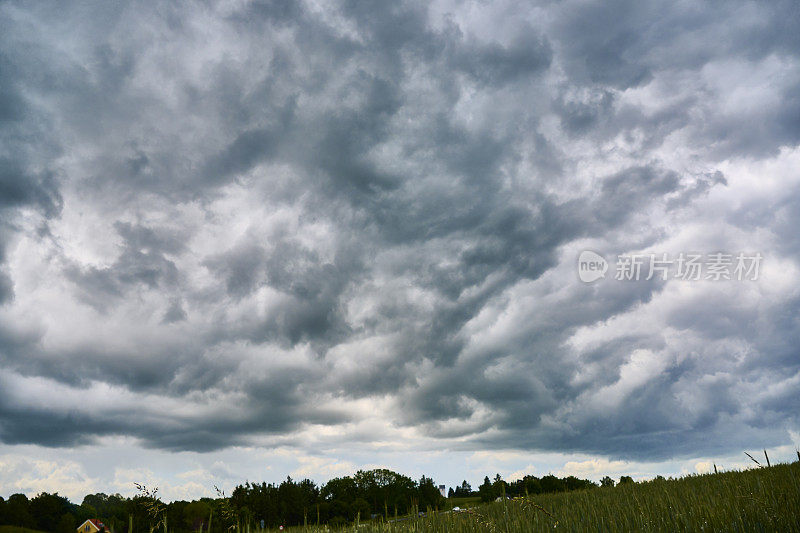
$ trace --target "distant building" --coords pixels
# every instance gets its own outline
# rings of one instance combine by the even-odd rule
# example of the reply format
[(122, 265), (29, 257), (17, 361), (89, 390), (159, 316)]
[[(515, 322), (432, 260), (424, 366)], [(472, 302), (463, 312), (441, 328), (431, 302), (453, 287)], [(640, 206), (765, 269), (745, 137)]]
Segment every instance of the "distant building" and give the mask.
[(439, 491), (442, 496), (442, 497), (447, 498), (447, 490), (445, 485), (439, 485), (438, 487)]
[(96, 533), (101, 531), (105, 531), (105, 527), (103, 523), (97, 519), (88, 519), (76, 529), (77, 533)]

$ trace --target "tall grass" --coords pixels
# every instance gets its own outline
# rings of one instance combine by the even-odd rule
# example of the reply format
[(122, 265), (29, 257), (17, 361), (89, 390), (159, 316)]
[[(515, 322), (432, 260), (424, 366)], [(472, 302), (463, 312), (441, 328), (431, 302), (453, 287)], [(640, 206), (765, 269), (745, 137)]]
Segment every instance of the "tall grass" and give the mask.
[[(427, 517), (415, 517), (394, 523), (364, 522), (343, 527), (339, 531), (380, 532), (504, 532), (576, 531), (620, 532), (641, 531), (800, 532), (800, 462), (746, 470), (687, 476), (683, 478), (624, 484), (611, 488), (602, 488), (521, 498), (488, 504), (459, 513), (440, 513)], [(333, 529), (309, 526), (288, 529), (295, 532), (316, 533)]]

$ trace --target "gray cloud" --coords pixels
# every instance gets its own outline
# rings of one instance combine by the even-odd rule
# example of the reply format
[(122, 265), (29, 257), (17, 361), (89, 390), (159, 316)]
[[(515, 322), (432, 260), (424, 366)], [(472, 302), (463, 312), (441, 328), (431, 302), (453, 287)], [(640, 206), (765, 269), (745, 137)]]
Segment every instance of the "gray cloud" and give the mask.
[(174, 287), (179, 283), (179, 274), (175, 264), (164, 256), (164, 252), (179, 254), (184, 246), (178, 235), (160, 235), (151, 228), (117, 222), (113, 226), (124, 242), (119, 255), (111, 265), (101, 268), (93, 267), (83, 268), (71, 263), (64, 271), (65, 277), (74, 283), (78, 290), (78, 298), (101, 311), (114, 304), (116, 299), (123, 298), (131, 287), (142, 286), (151, 289), (162, 289)]
[[(759, 284), (687, 284), (683, 293), (670, 281), (579, 283), (573, 268), (577, 250), (591, 247), (609, 255), (633, 251), (760, 250), (792, 272), (797, 268), (796, 180), (755, 195), (748, 179), (761, 164), (780, 174), (798, 143), (798, 45), (793, 4), (715, 3), (695, 6), (619, 1), (464, 6), (444, 14), (440, 5), (404, 2), (383, 9), (351, 2), (322, 7), (293, 2), (185, 5), (66, 6), (57, 18), (46, 8), (10, 2), (0, 5), (0, 302), (0, 360), (6, 383), (52, 387), (66, 397), (62, 407), (41, 406), (19, 385), (0, 391), (0, 440), (65, 447), (87, 443), (86, 434), (132, 436), (148, 447), (206, 451), (282, 435), (288, 439), (317, 424), (339, 431), (368, 417), (359, 402), (380, 404), (389, 427), (412, 427), (426, 439), (452, 446), (581, 451), (624, 457), (667, 457), (781, 443), (797, 428), (796, 359), (796, 300), (770, 288), (783, 283), (774, 271)], [(82, 388), (125, 399), (91, 408), (66, 401)]]

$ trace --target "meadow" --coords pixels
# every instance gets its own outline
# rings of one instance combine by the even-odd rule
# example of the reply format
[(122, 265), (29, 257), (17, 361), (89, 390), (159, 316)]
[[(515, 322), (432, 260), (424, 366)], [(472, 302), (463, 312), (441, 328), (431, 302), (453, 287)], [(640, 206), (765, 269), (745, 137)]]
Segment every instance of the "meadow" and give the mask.
[[(405, 510), (375, 514), (365, 501), (350, 507), (358, 510), (351, 520), (330, 519), (325, 525), (311, 525), (323, 504), (299, 519), (309, 525), (288, 527), (283, 530), (298, 533), (344, 532), (379, 533), (445, 532), (460, 533), (484, 532), (518, 533), (553, 531), (584, 532), (676, 531), (731, 532), (800, 532), (800, 462), (748, 469), (637, 482), (627, 477), (615, 486), (590, 485), (584, 488), (509, 497), (506, 488), (519, 488), (519, 484), (496, 483), (507, 495), (489, 503), (475, 494), (465, 497), (436, 500), (438, 509), (421, 508), (417, 499)], [(40, 523), (38, 530), (53, 533), (71, 533), (81, 521), (81, 512), (102, 516), (109, 529), (118, 533), (184, 533), (190, 531), (205, 533), (262, 533), (280, 531), (276, 527), (262, 529), (254, 509), (241, 503), (258, 503), (243, 497), (271, 494), (276, 490), (288, 493), (278, 504), (285, 506), (294, 490), (301, 486), (288, 481), (261, 493), (258, 486), (248, 485), (240, 487), (229, 497), (162, 504), (153, 490), (132, 499), (101, 495), (88, 495), (81, 506), (72, 506), (66, 520), (55, 511), (48, 527), (41, 519), (54, 502), (69, 503), (61, 497), (41, 495), (30, 501), (28, 523)], [(389, 475), (389, 471), (358, 472), (354, 478), (339, 478), (326, 484), (321, 493), (335, 492), (337, 485), (355, 486), (355, 479), (370, 478), (376, 474)], [(27, 500), (18, 494), (6, 503), (7, 519)], [(7, 525), (0, 527), (0, 533), (37, 533), (34, 528), (26, 529)], [(131, 513), (117, 519), (101, 505), (118, 507)], [(410, 495), (425, 494), (412, 484)], [(377, 517), (366, 521), (360, 518), (371, 515)]]
[[(592, 531), (607, 532), (652, 531), (789, 532), (800, 531), (800, 462), (753, 469), (689, 476), (677, 479), (664, 479), (570, 492), (524, 497), (470, 507), (460, 512), (445, 511), (394, 522), (362, 522), (344, 527), (339, 531), (380, 532), (505, 532)], [(314, 533), (333, 530), (325, 527), (300, 527), (286, 529), (290, 531)]]

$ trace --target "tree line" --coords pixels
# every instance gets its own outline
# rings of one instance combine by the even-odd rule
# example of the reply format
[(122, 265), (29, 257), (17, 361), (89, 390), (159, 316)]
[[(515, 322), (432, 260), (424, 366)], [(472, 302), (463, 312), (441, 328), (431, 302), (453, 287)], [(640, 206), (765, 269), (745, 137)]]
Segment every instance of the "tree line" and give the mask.
[[(137, 485), (140, 493), (130, 498), (115, 494), (109, 495), (101, 493), (87, 495), (79, 506), (57, 494), (41, 493), (30, 499), (23, 494), (13, 494), (6, 501), (0, 496), (0, 525), (10, 525), (57, 533), (73, 533), (78, 525), (91, 518), (101, 520), (109, 531), (120, 533), (139, 533), (156, 531), (191, 532), (220, 532), (237, 529), (311, 524), (339, 525), (366, 520), (391, 520), (414, 514), (447, 509), (458, 504), (458, 500), (448, 502), (440, 493), (432, 479), (424, 476), (419, 480), (385, 469), (375, 469), (333, 479), (319, 486), (309, 479), (296, 481), (289, 477), (281, 483), (244, 483), (236, 486), (229, 496), (219, 491), (217, 497), (164, 503), (158, 495), (158, 490)], [(530, 475), (511, 482), (504, 481), (498, 473), (492, 481), (487, 476), (476, 491), (465, 481), (448, 492), (450, 498), (472, 498), (486, 502), (506, 497), (595, 488), (597, 483), (572, 476), (561, 478), (551, 475), (540, 478)], [(610, 478), (603, 478), (601, 485), (615, 484)]]
[[(506, 497), (512, 498), (522, 496), (596, 488), (598, 484), (590, 480), (569, 476), (562, 478), (549, 474), (540, 478), (531, 475), (527, 475), (520, 479), (510, 482), (504, 481), (498, 473), (492, 481), (486, 476), (483, 483), (479, 487), (477, 492), (472, 492), (470, 485), (465, 480), (460, 487), (449, 490), (448, 497), (479, 496), (482, 502), (487, 502)], [(615, 481), (606, 475), (600, 482), (600, 486), (604, 487), (615, 486)], [(623, 484), (634, 482), (630, 476), (622, 476), (619, 482)]]

